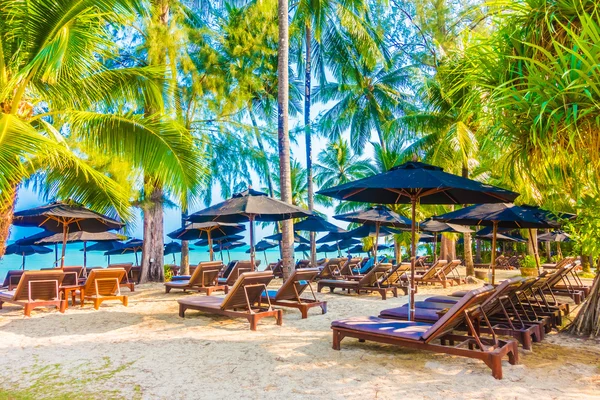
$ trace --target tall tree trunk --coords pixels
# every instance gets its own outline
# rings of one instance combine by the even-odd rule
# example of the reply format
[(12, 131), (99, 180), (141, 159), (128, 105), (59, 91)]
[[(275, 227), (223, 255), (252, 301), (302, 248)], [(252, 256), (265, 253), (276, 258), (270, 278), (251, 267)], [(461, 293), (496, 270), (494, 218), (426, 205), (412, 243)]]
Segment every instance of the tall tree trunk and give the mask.
[(587, 255), (581, 254), (581, 257), (580, 255), (581, 262), (582, 272), (586, 273), (590, 273), (591, 272), (591, 268), (590, 257)]
[[(312, 164), (312, 150), (311, 113), (311, 64), (312, 60), (311, 55), (311, 28), (307, 23), (306, 27), (305, 48), (306, 46), (305, 62), (305, 87), (304, 110), (304, 116), (306, 148), (307, 182), (308, 199), (307, 200), (309, 210), (313, 212), (314, 206), (313, 169)], [(310, 246), (311, 248), (310, 257), (312, 267), (316, 267), (316, 240), (314, 232), (310, 232)]]
[[(579, 312), (575, 318), (569, 329), (570, 332), (576, 335), (586, 336), (592, 338), (597, 337), (600, 333), (600, 281), (598, 273), (597, 273), (594, 279), (590, 294), (584, 301)], [(600, 266), (600, 258), (598, 258), (597, 271), (599, 270)], [(582, 266), (583, 264), (583, 256), (582, 258)]]
[[(182, 248), (181, 252), (180, 271), (180, 275), (189, 275), (189, 243), (186, 239), (181, 242), (181, 248)], [(181, 216), (181, 225), (182, 229), (186, 225), (187, 211), (182, 211)]]
[(13, 219), (15, 205), (17, 200), (18, 187), (17, 183), (13, 185), (11, 185), (8, 193), (6, 193), (6, 199), (10, 199), (10, 201), (0, 202), (0, 259), (4, 256), (6, 249), (6, 243), (10, 235), (10, 230)]
[[(288, 125), (289, 112), (289, 80), (288, 76), (289, 50), (289, 31), (288, 0), (278, 0), (278, 21), (279, 33), (278, 56), (278, 144), (280, 175), (280, 186), (281, 200), (288, 203), (292, 204), (291, 177), (290, 148)], [(294, 266), (293, 263), (293, 220), (282, 221), (281, 227), (282, 231), (282, 256), (284, 279), (286, 279), (292, 274)]]
[(163, 209), (163, 193), (162, 188), (158, 185), (154, 185), (150, 190), (150, 194), (146, 193), (147, 197), (144, 203), (143, 210), (143, 226), (144, 236), (142, 254), (141, 276), (140, 283), (144, 283), (149, 281), (160, 282), (164, 282), (164, 232)]
[[(470, 233), (464, 233), (464, 259), (466, 270), (466, 276), (474, 276), (474, 266), (472, 250), (472, 241)], [(468, 166), (463, 163), (462, 170), (462, 176), (465, 178), (469, 178), (469, 173)]]

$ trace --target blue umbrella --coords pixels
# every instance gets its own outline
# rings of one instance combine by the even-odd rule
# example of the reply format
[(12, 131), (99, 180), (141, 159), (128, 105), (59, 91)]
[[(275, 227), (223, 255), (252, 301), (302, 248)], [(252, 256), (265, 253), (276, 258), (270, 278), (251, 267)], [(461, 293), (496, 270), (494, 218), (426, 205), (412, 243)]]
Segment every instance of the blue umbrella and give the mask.
[(14, 254), (18, 254), (22, 256), (22, 269), (25, 270), (25, 257), (29, 255), (38, 254), (45, 254), (50, 253), (53, 251), (43, 246), (31, 245), (19, 245), (15, 243), (6, 247), (5, 254), (8, 255)]
[(181, 253), (182, 249), (181, 245), (179, 243), (175, 242), (170, 242), (172, 243), (165, 244), (164, 251), (164, 255), (169, 255), (169, 254), (173, 255), (173, 263), (176, 264), (175, 255), (177, 253)]

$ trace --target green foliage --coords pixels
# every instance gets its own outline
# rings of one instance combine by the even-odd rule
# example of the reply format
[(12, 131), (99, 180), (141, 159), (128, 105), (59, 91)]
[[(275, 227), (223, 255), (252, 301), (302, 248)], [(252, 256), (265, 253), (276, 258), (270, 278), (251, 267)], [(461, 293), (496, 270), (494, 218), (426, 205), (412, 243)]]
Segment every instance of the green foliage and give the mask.
[(163, 265), (164, 273), (165, 282), (170, 282), (173, 276), (173, 273), (171, 269), (170, 265)]
[(526, 255), (520, 262), (520, 268), (527, 269), (533, 269), (537, 268), (535, 257), (531, 255)]
[(575, 244), (574, 249), (578, 254), (591, 255), (600, 258), (600, 197), (585, 196), (579, 200), (576, 206), (577, 215), (577, 219), (568, 223), (567, 228)]

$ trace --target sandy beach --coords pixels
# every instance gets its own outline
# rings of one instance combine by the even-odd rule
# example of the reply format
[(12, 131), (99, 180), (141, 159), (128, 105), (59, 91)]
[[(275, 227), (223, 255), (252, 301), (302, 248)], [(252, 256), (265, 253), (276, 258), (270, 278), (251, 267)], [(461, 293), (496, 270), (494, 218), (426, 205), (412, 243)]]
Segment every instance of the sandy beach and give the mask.
[[(24, 318), (22, 309), (6, 304), (0, 314), (0, 353), (4, 368), (0, 369), (0, 399), (217, 399), (221, 398), (280, 399), (354, 398), (370, 399), (414, 398), (435, 399), (489, 398), (510, 399), (520, 398), (559, 399), (600, 398), (600, 348), (596, 341), (584, 340), (561, 333), (550, 334), (543, 343), (535, 343), (533, 352), (521, 351), (520, 365), (512, 366), (504, 362), (504, 380), (495, 380), (486, 366), (480, 361), (345, 339), (340, 352), (331, 349), (330, 321), (351, 316), (376, 315), (382, 309), (401, 305), (407, 301), (406, 295), (382, 301), (378, 295), (346, 295), (322, 293), (318, 296), (328, 302), (328, 313), (322, 316), (319, 309), (312, 309), (308, 319), (302, 320), (297, 309), (284, 309), (284, 326), (278, 327), (273, 319), (262, 319), (257, 332), (251, 332), (245, 319), (236, 320), (189, 311), (184, 320), (177, 316), (177, 299), (191, 295), (176, 292), (166, 295), (161, 284), (138, 285), (126, 308), (116, 302), (105, 302), (97, 312), (91, 305), (70, 307), (64, 315), (52, 310), (36, 309), (30, 318)], [(453, 288), (428, 287), (420, 289), (417, 299), (452, 292)], [(271, 284), (276, 289), (282, 282), (276, 280)]]

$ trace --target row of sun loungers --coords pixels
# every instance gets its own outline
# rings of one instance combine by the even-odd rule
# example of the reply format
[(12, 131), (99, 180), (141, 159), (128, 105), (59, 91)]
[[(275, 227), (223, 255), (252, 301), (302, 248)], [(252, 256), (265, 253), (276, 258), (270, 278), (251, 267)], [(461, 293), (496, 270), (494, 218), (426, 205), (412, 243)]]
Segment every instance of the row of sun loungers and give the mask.
[[(68, 297), (72, 297), (73, 305), (78, 296), (82, 308), (86, 300), (91, 300), (97, 310), (101, 303), (107, 300), (120, 300), (126, 307), (128, 303), (128, 298), (120, 292), (121, 283), (127, 272), (123, 268), (100, 269), (93, 269), (83, 282), (73, 268), (63, 269), (54, 269), (35, 271), (24, 271), (20, 274), (8, 274), (4, 283), (8, 283), (5, 288), (0, 289), (0, 310), (4, 303), (15, 304), (23, 307), (25, 316), (30, 316), (33, 309), (39, 307), (56, 307), (62, 314), (68, 306)], [(14, 277), (19, 276), (18, 283)]]

